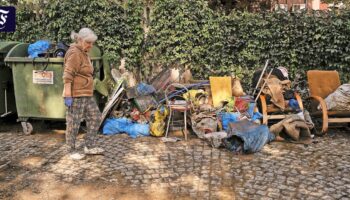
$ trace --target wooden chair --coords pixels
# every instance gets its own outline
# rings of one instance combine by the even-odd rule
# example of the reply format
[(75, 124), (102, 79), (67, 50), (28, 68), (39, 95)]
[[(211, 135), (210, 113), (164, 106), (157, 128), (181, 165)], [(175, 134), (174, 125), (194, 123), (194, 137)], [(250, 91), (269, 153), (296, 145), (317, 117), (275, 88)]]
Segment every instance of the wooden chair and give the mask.
[[(283, 111), (279, 108), (273, 104), (271, 104), (267, 105), (266, 98), (266, 96), (262, 94), (262, 95), (259, 96), (260, 102), (261, 112), (263, 116), (263, 120), (262, 123), (266, 125), (268, 124), (268, 120), (280, 120), (284, 119), (291, 114), (288, 114), (293, 111), (290, 107), (288, 107), (284, 110)], [(295, 92), (294, 96), (298, 103), (300, 110), (304, 110), (303, 104), (301, 98), (299, 94)]]
[[(334, 92), (341, 84), (338, 72), (336, 71), (327, 71), (315, 70), (311, 70), (307, 72), (308, 85), (310, 94), (309, 98), (310, 100), (310, 109), (309, 107), (310, 114), (313, 120), (322, 119), (322, 128), (321, 133), (324, 134), (328, 131), (328, 123), (346, 123), (350, 122), (350, 111), (328, 111), (326, 104), (324, 99), (330, 94)], [(322, 110), (318, 110), (317, 107), (319, 104)]]
[[(170, 129), (170, 128), (174, 129), (174, 112), (179, 112), (183, 114), (183, 120), (181, 120), (181, 122), (177, 121), (177, 122), (182, 124), (183, 127), (179, 127), (181, 128), (184, 135), (186, 142), (188, 137), (187, 134), (188, 133), (187, 126), (187, 114), (190, 113), (192, 104), (190, 100), (185, 100), (180, 94), (188, 92), (188, 90), (184, 85), (177, 83), (171, 83), (165, 90), (165, 94), (166, 104), (169, 109), (169, 113), (166, 131), (165, 137), (168, 137), (168, 133)], [(172, 88), (178, 88), (183, 92), (179, 92), (175, 90), (175, 95), (174, 92), (169, 90)], [(171, 123), (171, 128), (170, 126)]]

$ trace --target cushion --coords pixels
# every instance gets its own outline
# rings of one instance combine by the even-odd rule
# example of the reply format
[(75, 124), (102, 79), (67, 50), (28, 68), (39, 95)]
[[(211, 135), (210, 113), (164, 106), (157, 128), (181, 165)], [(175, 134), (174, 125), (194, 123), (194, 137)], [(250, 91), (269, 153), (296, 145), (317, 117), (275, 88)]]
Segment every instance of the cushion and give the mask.
[(309, 70), (307, 73), (308, 83), (310, 91), (310, 95), (312, 96), (317, 95), (315, 96), (320, 96), (321, 98), (325, 98), (330, 94), (332, 93), (341, 85), (339, 75), (337, 71), (331, 71), (313, 70)]

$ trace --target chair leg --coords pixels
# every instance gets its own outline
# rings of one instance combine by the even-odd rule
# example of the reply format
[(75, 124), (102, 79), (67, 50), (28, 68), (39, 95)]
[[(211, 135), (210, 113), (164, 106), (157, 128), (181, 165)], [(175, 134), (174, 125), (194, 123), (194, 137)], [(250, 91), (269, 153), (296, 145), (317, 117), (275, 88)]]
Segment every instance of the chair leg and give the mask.
[(294, 95), (298, 103), (299, 107), (303, 112), (304, 110), (304, 109), (301, 97), (300, 96), (298, 93), (294, 93), (296, 94)]
[(172, 112), (173, 112), (170, 107), (169, 111), (169, 115), (167, 125), (165, 137), (168, 137), (169, 128), (171, 119), (172, 117)]
[(263, 123), (261, 124), (268, 125), (268, 118), (267, 114), (263, 114)]
[(263, 114), (263, 120), (262, 124), (263, 124), (267, 125), (268, 123), (268, 117), (267, 108), (266, 99), (264, 95), (260, 95), (261, 107), (262, 111), (261, 109), (261, 113)]
[(187, 142), (187, 112), (185, 109), (184, 116), (184, 131), (185, 139)]
[(328, 130), (328, 113), (327, 113), (323, 111), (322, 114), (323, 112), (322, 121), (322, 134), (326, 134)]

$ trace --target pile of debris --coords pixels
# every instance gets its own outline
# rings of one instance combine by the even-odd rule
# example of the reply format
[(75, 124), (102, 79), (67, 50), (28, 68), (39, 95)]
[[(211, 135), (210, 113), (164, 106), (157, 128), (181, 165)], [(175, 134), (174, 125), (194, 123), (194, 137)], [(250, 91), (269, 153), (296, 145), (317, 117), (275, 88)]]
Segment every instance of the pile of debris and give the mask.
[[(263, 93), (271, 96), (271, 102), (283, 110), (286, 105), (279, 100), (286, 94), (284, 88), (291, 89), (289, 83), (285, 88), (284, 83), (290, 82), (285, 75), (281, 81), (277, 76), (270, 77), (271, 73), (266, 77), (263, 70), (259, 72), (260, 79), (257, 84), (260, 91), (257, 95), (247, 95), (243, 90), (239, 79), (235, 77), (210, 77), (209, 80), (195, 81), (190, 78), (183, 82), (179, 82), (179, 71), (172, 69), (165, 69), (148, 83), (137, 83), (133, 81), (126, 81), (119, 75), (117, 79), (118, 83), (103, 111), (103, 121), (101, 125), (102, 133), (107, 135), (121, 133), (128, 133), (131, 137), (148, 136), (167, 137), (170, 129), (174, 130), (178, 126), (186, 131), (188, 125), (196, 136), (206, 140), (215, 148), (224, 147), (235, 153), (252, 153), (261, 150), (264, 145), (276, 139), (281, 140), (281, 132), (288, 132), (294, 127), (292, 139), (299, 140), (299, 135), (305, 135), (303, 131), (299, 134), (301, 128), (312, 128), (302, 115), (291, 115), (292, 120), (286, 120), (274, 126), (272, 130), (260, 122), (262, 115), (257, 107), (257, 96)], [(300, 112), (299, 107), (294, 104), (290, 104), (294, 111)], [(286, 74), (281, 68), (279, 74)], [(306, 131), (309, 135), (311, 137), (310, 131)], [(187, 132), (184, 134), (187, 140)], [(261, 80), (266, 81), (263, 85)]]

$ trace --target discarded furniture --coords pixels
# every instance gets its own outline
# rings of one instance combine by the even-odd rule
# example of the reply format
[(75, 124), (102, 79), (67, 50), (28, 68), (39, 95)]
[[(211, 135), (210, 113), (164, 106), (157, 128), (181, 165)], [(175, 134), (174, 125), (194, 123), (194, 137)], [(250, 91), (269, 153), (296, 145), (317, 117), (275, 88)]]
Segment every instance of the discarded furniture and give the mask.
[(133, 101), (136, 106), (137, 109), (142, 113), (143, 113), (151, 109), (152, 108), (157, 108), (158, 104), (155, 98), (151, 95), (148, 95), (144, 96), (139, 96), (134, 98)]
[[(174, 129), (174, 123), (176, 124), (180, 123), (181, 128), (185, 138), (186, 141), (187, 139), (187, 113), (190, 112), (191, 106), (191, 100), (185, 100), (181, 95), (180, 97), (180, 93), (184, 93), (188, 92), (188, 90), (184, 85), (177, 83), (172, 83), (166, 88), (165, 93), (166, 104), (169, 109), (169, 113), (167, 125), (166, 132), (165, 136), (168, 137), (168, 133), (170, 128), (170, 124), (171, 124), (171, 128)], [(183, 113), (183, 120), (174, 120), (174, 116), (175, 112), (178, 112)], [(173, 89), (176, 88), (178, 89), (171, 91), (171, 89)]]
[[(329, 123), (346, 123), (350, 122), (350, 111), (334, 110), (327, 110), (326, 103), (324, 99), (329, 95), (335, 91), (341, 84), (338, 72), (336, 71), (311, 70), (307, 72), (307, 76), (309, 88), (310, 96), (309, 95), (310, 103), (310, 107), (309, 111), (311, 116), (317, 122), (320, 118), (322, 121), (322, 128), (321, 133), (324, 134), (327, 132)], [(321, 110), (316, 109), (320, 105)]]
[[(262, 94), (262, 95), (259, 96), (261, 107), (261, 112), (263, 116), (263, 119), (262, 124), (268, 125), (268, 120), (280, 120), (284, 119), (290, 115), (290, 111), (291, 112), (295, 111), (292, 108), (288, 107), (287, 107), (283, 110), (280, 108), (279, 108), (273, 104), (269, 104), (268, 106), (266, 99), (266, 96)], [(299, 94), (295, 92), (294, 95), (296, 100), (297, 100), (300, 110), (302, 111), (304, 110), (303, 105), (301, 98)]]
[(155, 77), (151, 80), (150, 84), (155, 88), (157, 92), (163, 90), (167, 87), (167, 85), (171, 83), (171, 78), (172, 80), (171, 74), (171, 70), (169, 69), (165, 69), (162, 71)]
[[(261, 87), (260, 91), (255, 101), (259, 98), (260, 100), (260, 110), (263, 116), (263, 124), (267, 125), (269, 120), (281, 120), (286, 118), (292, 113), (296, 111), (302, 111), (304, 110), (302, 101), (300, 96), (297, 92), (293, 92), (290, 88), (290, 81), (281, 79), (275, 76), (270, 76), (273, 71), (272, 69), (267, 77), (267, 78), (263, 80), (264, 82)], [(290, 101), (295, 101), (297, 109), (295, 107), (293, 108), (289, 105)], [(267, 95), (271, 95), (270, 96), (271, 105), (267, 103)], [(288, 100), (288, 105), (287, 102), (287, 98)], [(288, 96), (288, 98), (285, 97)]]
[(214, 107), (219, 107), (222, 105), (222, 101), (226, 100), (232, 97), (232, 78), (230, 77), (209, 77), (211, 90), (212, 98)]
[(122, 100), (123, 94), (124, 96), (123, 92), (125, 92), (125, 91), (122, 85), (124, 81), (120, 81), (119, 83), (113, 92), (113, 93), (103, 109), (101, 122), (99, 126), (101, 127), (104, 122), (108, 116), (111, 112), (113, 108), (116, 104), (119, 104)]

